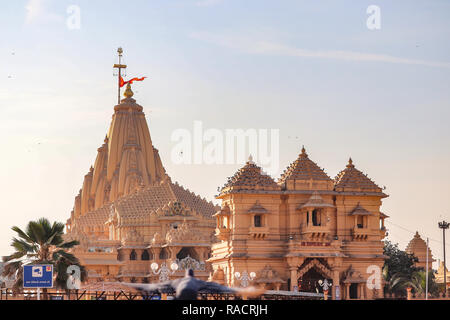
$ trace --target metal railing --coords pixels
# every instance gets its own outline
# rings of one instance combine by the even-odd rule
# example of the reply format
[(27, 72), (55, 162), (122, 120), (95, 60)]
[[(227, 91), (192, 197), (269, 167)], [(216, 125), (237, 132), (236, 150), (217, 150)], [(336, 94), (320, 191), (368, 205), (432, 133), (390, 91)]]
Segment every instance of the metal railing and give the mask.
[[(127, 300), (161, 300), (161, 295), (156, 293), (155, 294), (147, 295), (141, 293), (122, 291), (99, 291), (77, 290), (64, 290), (48, 289), (47, 291), (40, 294), (41, 300)], [(323, 294), (269, 290), (259, 298), (250, 300), (323, 300)], [(36, 290), (22, 290), (14, 293), (12, 289), (1, 288), (0, 291), (0, 300), (37, 300), (37, 294)], [(198, 297), (199, 300), (242, 300), (241, 296), (231, 294), (199, 292)], [(173, 300), (174, 298), (173, 294), (166, 294), (164, 299)]]

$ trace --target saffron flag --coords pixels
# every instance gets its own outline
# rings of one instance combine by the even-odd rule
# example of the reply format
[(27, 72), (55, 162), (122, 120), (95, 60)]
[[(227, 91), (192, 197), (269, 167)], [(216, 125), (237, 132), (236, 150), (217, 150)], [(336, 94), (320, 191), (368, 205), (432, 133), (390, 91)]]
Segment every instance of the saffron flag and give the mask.
[(122, 87), (126, 84), (130, 83), (131, 84), (135, 81), (142, 81), (147, 77), (142, 77), (140, 78), (136, 77), (131, 79), (127, 81), (123, 81), (125, 80), (121, 77), (120, 78), (120, 87)]

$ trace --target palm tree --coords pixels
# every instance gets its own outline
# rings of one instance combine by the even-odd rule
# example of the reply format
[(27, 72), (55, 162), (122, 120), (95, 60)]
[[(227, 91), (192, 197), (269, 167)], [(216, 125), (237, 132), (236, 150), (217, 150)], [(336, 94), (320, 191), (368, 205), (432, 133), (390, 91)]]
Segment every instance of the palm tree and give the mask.
[[(18, 235), (12, 239), (11, 246), (16, 250), (13, 254), (3, 257), (4, 264), (3, 276), (16, 278), (12, 289), (16, 292), (23, 286), (23, 265), (32, 264), (50, 264), (54, 266), (54, 272), (56, 275), (55, 284), (57, 288), (66, 288), (66, 282), (69, 275), (66, 272), (68, 266), (73, 265), (79, 266), (81, 271), (81, 281), (85, 281), (86, 271), (84, 267), (80, 265), (79, 260), (72, 254), (66, 251), (80, 243), (76, 240), (67, 242), (63, 240), (64, 228), (64, 224), (58, 222), (50, 223), (48, 219), (44, 218), (34, 221), (30, 221), (27, 226), (25, 232), (15, 225), (12, 229)], [(44, 296), (46, 291), (44, 289)]]
[[(404, 294), (406, 288), (410, 287), (414, 293), (420, 295), (424, 295), (426, 290), (426, 271), (415, 271), (409, 276), (399, 273), (394, 274), (388, 282), (389, 291)], [(435, 294), (437, 290), (436, 286), (432, 272), (428, 273), (429, 281), (429, 294)]]

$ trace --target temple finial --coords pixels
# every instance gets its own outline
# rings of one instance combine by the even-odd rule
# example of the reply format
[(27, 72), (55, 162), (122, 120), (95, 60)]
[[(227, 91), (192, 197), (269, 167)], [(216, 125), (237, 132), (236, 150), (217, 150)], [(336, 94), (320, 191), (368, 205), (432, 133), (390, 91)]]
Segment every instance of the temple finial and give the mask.
[(354, 167), (352, 158), (350, 156), (349, 161), (347, 165), (348, 168), (353, 168)]
[(133, 97), (134, 94), (132, 90), (131, 91), (131, 87), (130, 83), (128, 83), (126, 89), (124, 93), (124, 95), (126, 98), (130, 98)]
[(303, 158), (307, 158), (308, 156), (306, 152), (306, 150), (303, 144), (301, 151), (301, 157)]
[(253, 158), (251, 154), (250, 154), (248, 158), (248, 163), (253, 163)]

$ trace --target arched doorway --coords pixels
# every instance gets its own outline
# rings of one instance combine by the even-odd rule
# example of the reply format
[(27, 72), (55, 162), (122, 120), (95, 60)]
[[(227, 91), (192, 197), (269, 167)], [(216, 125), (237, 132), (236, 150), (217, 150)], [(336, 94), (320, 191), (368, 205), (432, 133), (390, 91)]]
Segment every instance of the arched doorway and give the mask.
[[(325, 279), (323, 275), (316, 270), (315, 268), (312, 268), (306, 272), (302, 277), (298, 279), (298, 285), (299, 291), (303, 292), (307, 292), (320, 293), (323, 291), (322, 288), (319, 283), (320, 279), (322, 281)], [(328, 279), (329, 283), (332, 280)]]
[(176, 258), (180, 260), (181, 260), (189, 256), (194, 259), (198, 261), (200, 260), (196, 251), (193, 247), (184, 247), (177, 253)]
[(332, 273), (325, 260), (313, 258), (309, 258), (300, 266), (298, 274), (298, 290), (302, 292), (323, 293), (323, 289), (319, 282), (326, 280), (331, 284)]

